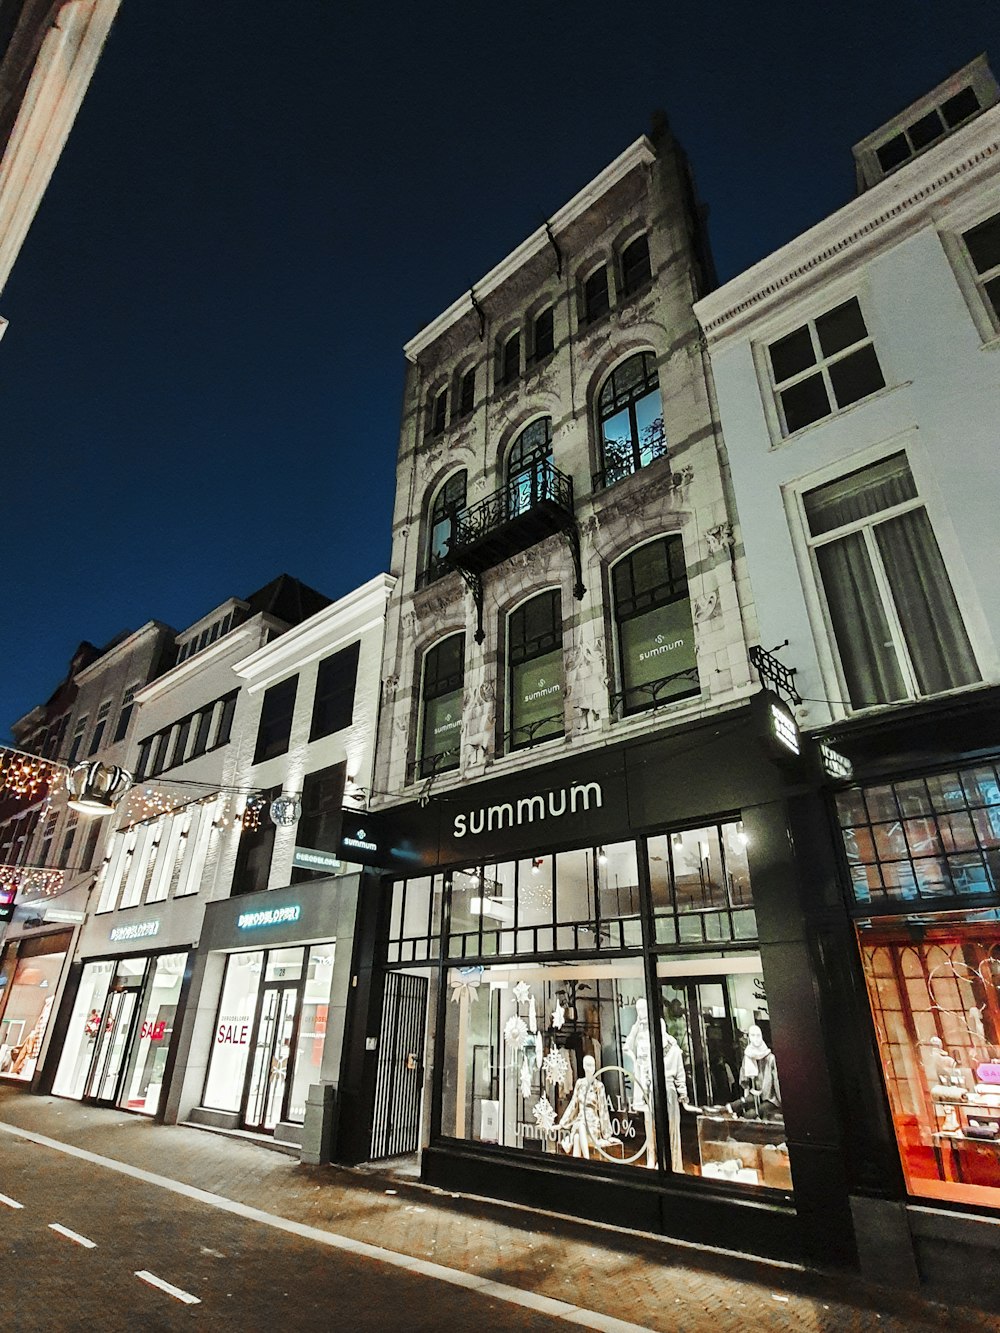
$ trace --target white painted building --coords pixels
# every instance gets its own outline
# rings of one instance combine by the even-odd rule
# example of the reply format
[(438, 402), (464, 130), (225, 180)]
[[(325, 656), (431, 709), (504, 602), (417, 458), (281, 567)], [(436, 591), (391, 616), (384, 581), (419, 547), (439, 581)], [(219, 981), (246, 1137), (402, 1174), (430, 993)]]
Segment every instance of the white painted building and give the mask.
[(1000, 1201), (1000, 1004), (996, 910), (1000, 897), (1000, 584), (996, 578), (1000, 388), (1000, 108), (997, 84), (982, 56), (855, 146), (859, 194), (837, 212), (695, 304), (708, 346), (763, 645), (794, 673), (797, 720), (854, 765), (854, 779), (836, 756), (829, 800), (837, 864), (829, 863), (817, 828), (811, 916), (835, 1083), (841, 1087), (848, 1130), (844, 1158), (862, 1268), (883, 1279), (934, 1282), (956, 1297), (988, 1292), (995, 1300)]

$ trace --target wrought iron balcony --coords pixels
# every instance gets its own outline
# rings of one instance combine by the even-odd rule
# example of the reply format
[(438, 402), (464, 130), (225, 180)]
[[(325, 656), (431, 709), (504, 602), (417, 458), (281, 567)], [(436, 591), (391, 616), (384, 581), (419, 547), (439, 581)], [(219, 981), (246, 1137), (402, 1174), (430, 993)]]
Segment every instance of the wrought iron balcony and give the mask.
[(611, 717), (616, 720), (628, 715), (658, 708), (698, 694), (700, 687), (697, 667), (695, 666), (649, 682), (633, 685), (610, 695)]
[(574, 522), (572, 480), (554, 467), (549, 459), (538, 462), (513, 478), (502, 488), (478, 502), (458, 512), (455, 518), (448, 558), (460, 567), (481, 573), (553, 534), (563, 532), (567, 525)]
[(572, 479), (555, 468), (550, 459), (544, 457), (516, 475), (501, 488), (484, 499), (458, 512), (454, 518), (447, 562), (460, 571), (473, 592), (478, 610), (477, 641), (482, 642), (482, 577), (484, 572), (552, 535), (562, 534), (569, 543), (573, 554), (576, 579), (575, 595), (580, 599), (583, 593), (579, 538), (574, 512)]

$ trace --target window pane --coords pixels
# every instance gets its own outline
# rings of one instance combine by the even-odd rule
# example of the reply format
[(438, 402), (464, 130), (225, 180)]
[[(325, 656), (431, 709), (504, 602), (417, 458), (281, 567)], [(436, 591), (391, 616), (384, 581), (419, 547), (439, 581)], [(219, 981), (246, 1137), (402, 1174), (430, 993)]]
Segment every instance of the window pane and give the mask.
[(941, 107), (941, 111), (946, 124), (952, 129), (979, 110), (979, 102), (973, 87), (966, 87), (943, 103)]
[(908, 159), (912, 152), (904, 134), (900, 133), (876, 149), (876, 155), (884, 172), (888, 172)]
[(240, 1108), (257, 998), (263, 966), (263, 952), (233, 954), (227, 959), (226, 973), (216, 1026), (203, 1102), (207, 1107), (234, 1112)]
[(598, 864), (599, 905), (602, 920), (637, 917), (639, 912), (639, 893), (636, 846), (634, 842), (623, 842), (609, 845), (599, 850)]
[(421, 753), (423, 774), (443, 771), (458, 765), (458, 750), (461, 735), (462, 703), (463, 689), (459, 688), (451, 692), (425, 701), (423, 739)]
[(606, 270), (602, 268), (590, 276), (585, 283), (584, 292), (584, 303), (585, 321), (593, 320), (609, 309), (609, 296)]
[(908, 651), (922, 692), (931, 693), (973, 683), (981, 679), (957, 603), (926, 512), (919, 508), (882, 523), (875, 528), (876, 538), (890, 582)]
[(851, 299), (816, 319), (816, 331), (821, 348), (825, 356), (829, 357), (858, 342), (865, 340), (868, 336), (858, 299)]
[(334, 943), (311, 947), (302, 999), (295, 1050), (292, 1057), (292, 1086), (287, 1116), (291, 1122), (301, 1123), (305, 1120), (306, 1100), (310, 1086), (320, 1081), (322, 1060), (327, 1030), (335, 950)]
[(997, 277), (984, 284), (983, 290), (992, 307), (995, 314), (1000, 318), (1000, 276)]
[(562, 734), (564, 729), (563, 706), (563, 653), (561, 646), (547, 654), (513, 665), (511, 669), (511, 744), (515, 747), (532, 743)]
[(874, 348), (869, 344), (837, 361), (828, 368), (838, 407), (844, 407), (884, 387), (885, 383)]
[(648, 241), (643, 235), (634, 241), (623, 251), (621, 260), (624, 291), (628, 294), (633, 292), (650, 278), (651, 274)]
[(822, 375), (816, 374), (783, 391), (779, 395), (784, 413), (786, 429), (790, 434), (829, 414), (831, 410), (826, 388)]
[(686, 831), (671, 836), (675, 897), (678, 911), (683, 912), (722, 908), (728, 905), (726, 890), (723, 878), (717, 830), (713, 827)]
[(935, 108), (908, 127), (907, 132), (915, 150), (920, 150), (928, 146), (941, 136), (944, 131), (944, 127), (940, 116)]
[(638, 432), (639, 466), (645, 466), (666, 452), (666, 444), (661, 400), (659, 390), (656, 390), (637, 400), (634, 407)]
[(904, 454), (897, 454), (806, 493), (803, 497), (810, 533), (817, 536), (915, 498), (917, 491)]
[(534, 325), (534, 358), (538, 360), (550, 354), (554, 347), (554, 311), (550, 308), (541, 313), (537, 318)]
[(646, 708), (698, 690), (694, 632), (689, 599), (685, 597), (623, 621), (620, 626), (621, 658), (626, 709)]
[(1000, 213), (964, 233), (964, 240), (976, 271), (981, 274), (987, 272), (1000, 264)]
[(770, 345), (769, 351), (775, 382), (779, 384), (813, 365), (816, 359), (808, 326), (804, 326)]
[(816, 549), (816, 556), (851, 701), (856, 708), (906, 697), (906, 690), (893, 643), (887, 618), (874, 577), (863, 534), (856, 533)]
[[(558, 853), (556, 857), (556, 921), (561, 922), (595, 921), (595, 879), (596, 857), (592, 848)], [(586, 947), (593, 947), (594, 941), (592, 935)]]

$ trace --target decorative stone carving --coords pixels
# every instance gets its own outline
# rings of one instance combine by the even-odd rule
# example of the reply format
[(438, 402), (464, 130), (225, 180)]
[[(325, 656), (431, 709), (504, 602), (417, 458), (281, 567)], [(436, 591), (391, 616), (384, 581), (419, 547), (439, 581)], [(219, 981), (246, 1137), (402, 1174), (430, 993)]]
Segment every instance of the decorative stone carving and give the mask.
[(705, 532), (705, 538), (710, 554), (720, 554), (733, 549), (735, 539), (731, 522), (726, 522), (714, 526)]
[(393, 674), (384, 678), (382, 684), (383, 699), (387, 704), (391, 704), (395, 697), (400, 683), (398, 675)]
[(465, 691), (463, 702), (465, 721), (464, 750), (469, 756), (467, 767), (485, 764), (493, 753), (495, 721), (495, 688), (492, 682), (486, 681)]
[(591, 641), (585, 640), (570, 647), (566, 655), (566, 696), (570, 703), (572, 712), (572, 729), (574, 733), (581, 733), (600, 724), (600, 708), (593, 706), (602, 699), (608, 683), (603, 638), (598, 637)]
[(710, 619), (717, 614), (719, 607), (719, 593), (717, 589), (695, 597), (692, 602), (693, 619), (697, 623), (701, 623)]

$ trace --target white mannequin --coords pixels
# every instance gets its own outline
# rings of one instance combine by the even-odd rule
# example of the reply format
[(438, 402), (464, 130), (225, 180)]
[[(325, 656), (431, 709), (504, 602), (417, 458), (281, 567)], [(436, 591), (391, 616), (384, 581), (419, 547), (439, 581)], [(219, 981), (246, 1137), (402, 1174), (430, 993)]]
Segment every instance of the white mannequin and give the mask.
[[(655, 1157), (651, 1102), (652, 1096), (652, 1052), (646, 999), (641, 997), (636, 1000), (636, 1020), (625, 1040), (624, 1046), (633, 1063), (632, 1109), (644, 1111), (647, 1137), (647, 1165), (655, 1166)], [(660, 1021), (670, 1140), (671, 1167), (674, 1171), (684, 1172), (680, 1138), (680, 1107), (689, 1105), (686, 1084), (686, 1076), (681, 1049), (675, 1038), (668, 1032), (662, 1015)]]
[(571, 1099), (556, 1127), (568, 1130), (562, 1141), (563, 1150), (576, 1157), (589, 1158), (591, 1142), (603, 1147), (620, 1142), (612, 1133), (607, 1094), (602, 1082), (595, 1077), (597, 1062), (589, 1053), (582, 1058), (584, 1076), (576, 1081)]

